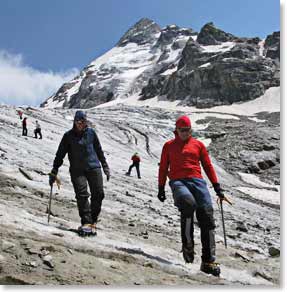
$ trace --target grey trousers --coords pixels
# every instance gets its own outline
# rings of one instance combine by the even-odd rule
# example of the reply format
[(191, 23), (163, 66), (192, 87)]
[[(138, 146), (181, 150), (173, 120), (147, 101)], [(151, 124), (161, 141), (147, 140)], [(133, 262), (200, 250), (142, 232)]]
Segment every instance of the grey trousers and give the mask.
[[(81, 224), (89, 224), (96, 223), (101, 210), (102, 202), (104, 198), (103, 181), (101, 167), (93, 170), (79, 172), (71, 171), (71, 180), (75, 191), (78, 209), (81, 220)], [(87, 184), (89, 185), (90, 193), (89, 193), (87, 188)], [(89, 201), (90, 195), (91, 197)]]

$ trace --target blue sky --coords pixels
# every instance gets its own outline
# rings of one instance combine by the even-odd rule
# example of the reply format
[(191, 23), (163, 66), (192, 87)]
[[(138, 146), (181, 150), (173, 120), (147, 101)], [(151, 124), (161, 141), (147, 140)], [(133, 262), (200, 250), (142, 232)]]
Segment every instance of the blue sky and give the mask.
[(161, 26), (174, 23), (183, 27), (189, 27), (199, 30), (207, 22), (212, 21), (219, 27), (238, 36), (257, 36), (264, 37), (268, 34), (280, 28), (280, 11), (279, 0), (154, 0), (49, 0), (45, 1), (33, 0), (18, 1), (12, 0), (0, 0), (0, 34), (1, 38), (0, 49), (4, 49), (12, 53), (21, 53), (28, 64), (40, 70), (65, 70), (72, 67), (82, 68), (95, 57), (112, 47), (127, 29), (142, 17), (148, 17), (154, 20)]
[(262, 38), (276, 30), (280, 30), (280, 0), (152, 0), (48, 0), (44, 1), (34, 0), (19, 1), (15, 0), (0, 0), (0, 54), (10, 56), (10, 60), (14, 56), (21, 59), (19, 66), (29, 67), (40, 72), (56, 72), (67, 77), (73, 68), (81, 69), (94, 59), (112, 47), (129, 27), (143, 17), (151, 18), (162, 27), (168, 24), (176, 24), (182, 27), (190, 27), (198, 31), (206, 23), (212, 21), (221, 29), (239, 36), (258, 36)]

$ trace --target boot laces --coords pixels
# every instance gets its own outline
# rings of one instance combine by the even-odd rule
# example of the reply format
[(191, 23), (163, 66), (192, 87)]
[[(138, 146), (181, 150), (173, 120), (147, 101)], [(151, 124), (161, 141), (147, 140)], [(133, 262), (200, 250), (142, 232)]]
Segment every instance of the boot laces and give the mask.
[(213, 268), (214, 266), (214, 268), (219, 266), (219, 263), (213, 262), (209, 263), (205, 263), (205, 265), (206, 265)]

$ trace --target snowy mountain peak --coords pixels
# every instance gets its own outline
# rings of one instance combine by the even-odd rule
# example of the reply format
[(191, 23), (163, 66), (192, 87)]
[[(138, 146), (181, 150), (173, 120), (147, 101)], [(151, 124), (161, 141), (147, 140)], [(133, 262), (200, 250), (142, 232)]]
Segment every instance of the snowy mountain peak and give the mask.
[(148, 81), (151, 76), (159, 72), (169, 75), (170, 69), (175, 70), (183, 49), (190, 36), (195, 34), (192, 29), (187, 29), (172, 25), (168, 26), (161, 30), (159, 26), (153, 21), (144, 17), (128, 30), (119, 41), (116, 46), (103, 55), (96, 59), (83, 69), (80, 74), (70, 82), (64, 84), (55, 95), (51, 97), (40, 106), (49, 107), (58, 107), (89, 108), (112, 100), (125, 98), (133, 94), (139, 94)]
[(138, 101), (156, 97), (165, 98), (170, 101), (179, 100), (187, 106), (208, 107), (236, 102), (251, 100), (263, 95), (268, 88), (280, 85), (280, 31), (267, 37), (266, 42), (262, 43), (258, 37), (250, 38), (239, 38), (218, 28), (212, 23), (208, 23), (203, 26), (199, 34), (190, 28), (181, 28), (174, 24), (168, 25), (162, 29), (153, 21), (147, 18), (142, 18), (125, 33), (115, 47), (96, 59), (87, 66), (71, 81), (64, 84), (56, 94), (46, 100), (41, 106), (53, 108), (57, 107), (72, 108), (89, 108), (114, 100), (123, 101), (130, 97), (135, 97)]
[(189, 37), (193, 35), (194, 35), (198, 34), (191, 29), (187, 28), (181, 28), (175, 25), (169, 25), (165, 27), (161, 30), (161, 32), (160, 36), (158, 39), (157, 46), (164, 46), (174, 41), (178, 38), (183, 38), (188, 36)]
[(128, 44), (129, 43), (135, 43), (139, 45), (145, 44), (148, 43), (153, 43), (161, 29), (160, 26), (153, 21), (147, 18), (142, 18), (133, 26), (127, 31), (119, 41), (117, 45), (118, 46), (124, 46)]

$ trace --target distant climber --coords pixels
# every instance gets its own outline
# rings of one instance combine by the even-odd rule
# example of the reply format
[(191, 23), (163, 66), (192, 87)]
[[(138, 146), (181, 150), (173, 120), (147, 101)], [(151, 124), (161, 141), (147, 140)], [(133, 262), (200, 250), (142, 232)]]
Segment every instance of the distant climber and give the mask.
[(140, 164), (141, 160), (139, 155), (137, 151), (131, 158), (131, 159), (133, 162), (130, 166), (128, 171), (127, 171), (126, 175), (130, 176), (132, 168), (135, 167), (137, 172), (138, 179), (141, 179), (140, 170)]
[(23, 112), (21, 110), (17, 110), (17, 114), (19, 115), (20, 120), (22, 120)]
[(41, 127), (38, 121), (36, 119), (36, 129), (34, 131), (34, 138), (38, 139), (36, 138), (38, 138), (38, 133), (39, 135), (39, 139), (42, 139)]
[(216, 193), (220, 200), (226, 200), (217, 178), (215, 171), (211, 162), (206, 148), (202, 142), (192, 137), (191, 132), (191, 122), (188, 116), (183, 116), (176, 120), (175, 138), (165, 143), (162, 150), (158, 179), (158, 199), (162, 202), (166, 200), (165, 191), (165, 187), (167, 176), (169, 177), (169, 184), (173, 194), (174, 204), (179, 209), (181, 216), (181, 233), (183, 257), (186, 263), (192, 263), (194, 260), (194, 239), (193, 235), (194, 231), (194, 213), (195, 211), (201, 232), (202, 253), (201, 257), (202, 261), (200, 269), (204, 272), (218, 277), (220, 273), (220, 266), (215, 261), (215, 224), (211, 197), (205, 181), (202, 176), (200, 163), (212, 184)]
[[(74, 119), (73, 128), (65, 133), (59, 145), (49, 178), (49, 184), (52, 186), (56, 179), (59, 167), (63, 164), (63, 160), (67, 152), (70, 164), (70, 174), (76, 197), (79, 214), (81, 221), (81, 225), (78, 230), (80, 236), (96, 235), (96, 224), (101, 210), (102, 202), (104, 198), (103, 182), (101, 166), (109, 182), (110, 176), (110, 171), (99, 140), (97, 134), (92, 128), (88, 127), (87, 115), (82, 111), (76, 111)], [(91, 198), (89, 202), (89, 195), (87, 188), (87, 184), (88, 182), (91, 195)]]
[(28, 132), (27, 127), (27, 118), (25, 117), (22, 122), (22, 136), (27, 136)]

